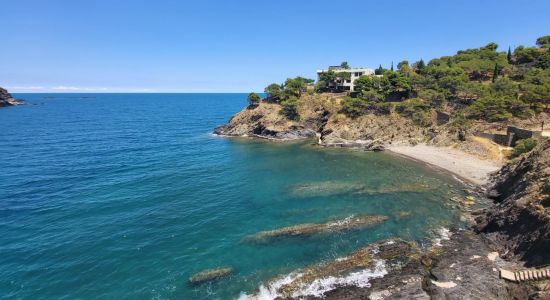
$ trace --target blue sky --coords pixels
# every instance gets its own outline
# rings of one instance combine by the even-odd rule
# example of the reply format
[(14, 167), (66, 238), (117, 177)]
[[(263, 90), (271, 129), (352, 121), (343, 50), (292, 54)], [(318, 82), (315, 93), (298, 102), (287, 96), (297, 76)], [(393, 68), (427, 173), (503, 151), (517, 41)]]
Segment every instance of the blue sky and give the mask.
[(495, 0), (415, 1), (406, 0), (392, 1), (258, 1), (202, 1), (75, 0), (0, 0), (2, 11), (0, 58), (0, 84), (13, 92), (238, 92), (261, 91), (265, 85), (299, 75), (313, 78), (317, 69), (346, 60), (353, 66), (377, 67), (380, 63), (388, 68), (392, 61), (426, 59), (451, 54), (460, 49), (478, 47), (492, 41), (497, 42), (502, 50), (515, 45), (533, 45), (537, 37), (550, 34), (550, 0), (512, 1)]

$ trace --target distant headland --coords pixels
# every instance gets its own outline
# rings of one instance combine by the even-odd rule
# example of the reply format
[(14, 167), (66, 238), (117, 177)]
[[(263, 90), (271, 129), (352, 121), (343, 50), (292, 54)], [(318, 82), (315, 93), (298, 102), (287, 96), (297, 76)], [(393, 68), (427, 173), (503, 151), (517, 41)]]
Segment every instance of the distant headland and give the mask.
[(5, 89), (0, 87), (0, 107), (3, 107), (12, 106), (24, 104), (24, 101), (22, 100), (13, 98), (11, 94)]

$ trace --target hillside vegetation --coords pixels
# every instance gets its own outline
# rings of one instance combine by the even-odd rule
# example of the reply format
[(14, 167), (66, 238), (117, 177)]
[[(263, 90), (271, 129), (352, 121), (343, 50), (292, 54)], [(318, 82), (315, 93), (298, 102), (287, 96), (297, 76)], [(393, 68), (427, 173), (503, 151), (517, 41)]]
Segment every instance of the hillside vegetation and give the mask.
[[(351, 118), (355, 118), (371, 113), (386, 115), (397, 113), (414, 121), (419, 125), (427, 125), (431, 123), (430, 112), (434, 109), (453, 112), (455, 126), (466, 126), (470, 120), (479, 120), (495, 122), (529, 118), (549, 109), (550, 99), (550, 36), (544, 36), (536, 40), (537, 46), (527, 47), (519, 46), (513, 50), (499, 51), (497, 43), (490, 43), (480, 48), (461, 50), (454, 55), (435, 58), (426, 63), (422, 59), (410, 65), (408, 61), (402, 61), (397, 64), (397, 70), (380, 68), (376, 70), (377, 75), (363, 76), (355, 80), (356, 89), (353, 97), (349, 96), (342, 101), (339, 112)], [(314, 80), (298, 77), (288, 79), (282, 84), (272, 83), (265, 89), (266, 101), (283, 105), (281, 113), (294, 121), (300, 118), (297, 112), (302, 95), (308, 92), (307, 86)], [(323, 82), (317, 84), (315, 91), (320, 93)], [(322, 80), (335, 80), (330, 75)]]
[[(326, 90), (326, 80), (336, 80), (341, 82), (340, 74), (333, 73), (322, 77), (314, 86), (314, 80), (301, 77), (289, 78), (283, 84), (273, 83), (264, 88), (266, 95), (264, 99), (253, 93), (248, 94), (249, 106), (231, 118), (228, 124), (217, 128), (215, 133), (233, 136), (251, 136), (273, 139), (290, 139), (318, 137), (318, 143), (325, 146), (362, 148), (368, 150), (380, 150), (388, 145), (425, 143), (443, 146), (453, 146), (470, 153), (489, 159), (501, 160), (506, 158), (508, 151), (495, 144), (473, 135), (477, 132), (502, 131), (509, 125), (539, 130), (543, 122), (550, 124), (550, 35), (537, 39), (537, 46), (498, 51), (498, 44), (491, 43), (479, 48), (458, 51), (455, 55), (436, 58), (426, 63), (422, 60), (410, 64), (406, 61), (400, 62), (395, 70), (379, 67), (374, 75), (362, 76), (355, 80), (355, 91), (335, 93)], [(532, 143), (514, 151), (514, 157), (532, 149)]]

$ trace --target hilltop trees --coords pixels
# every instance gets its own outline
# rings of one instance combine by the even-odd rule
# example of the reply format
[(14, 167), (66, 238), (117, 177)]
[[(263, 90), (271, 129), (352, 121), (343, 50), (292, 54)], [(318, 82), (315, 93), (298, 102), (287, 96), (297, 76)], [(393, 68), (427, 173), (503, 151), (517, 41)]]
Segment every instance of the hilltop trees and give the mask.
[(252, 92), (248, 94), (247, 99), (250, 106), (258, 104), (261, 100), (261, 97), (257, 94)]
[[(422, 59), (410, 65), (408, 61), (398, 62), (395, 71), (393, 61), (389, 70), (380, 66), (374, 71), (377, 76), (365, 75), (356, 79), (353, 93), (342, 101), (341, 112), (351, 117), (358, 117), (370, 112), (381, 114), (396, 113), (413, 120), (419, 124), (430, 124), (432, 108), (456, 111), (464, 120), (479, 119), (494, 122), (506, 121), (512, 118), (525, 118), (550, 108), (550, 35), (537, 39), (537, 47), (518, 47), (499, 52), (497, 43), (489, 43), (482, 47), (457, 51), (455, 55), (438, 57), (426, 62)], [(301, 97), (307, 90), (308, 85), (314, 80), (297, 77), (288, 79), (282, 84), (274, 83), (265, 88), (266, 100), (281, 104), (281, 114), (292, 120), (299, 119), (298, 109)], [(316, 91), (323, 92), (352, 77), (350, 71), (337, 72), (330, 70), (319, 75)], [(249, 103), (257, 103), (257, 96), (249, 95)], [(350, 67), (345, 61), (339, 66), (344, 69)]]
[(335, 72), (331, 70), (327, 71), (329, 72), (324, 72), (319, 75), (319, 81), (316, 86), (315, 90), (318, 92), (322, 92), (329, 91), (331, 86), (335, 86), (340, 82), (351, 79), (351, 73), (349, 72)]
[(426, 66), (424, 61), (425, 60), (421, 59), (419, 61), (414, 63), (412, 67), (418, 73), (422, 73)]
[(536, 43), (539, 47), (544, 48), (548, 48), (550, 45), (550, 36), (542, 36), (544, 37), (539, 37), (536, 41)]
[(276, 102), (280, 101), (282, 94), (283, 91), (280, 85), (276, 83), (272, 83), (265, 88), (264, 91), (267, 95), (267, 96), (266, 100)]
[(385, 70), (380, 64), (379, 68), (375, 69), (375, 75), (382, 75), (384, 72)]
[(314, 80), (301, 77), (296, 77), (294, 78), (289, 78), (282, 84), (273, 83), (267, 86), (264, 91), (267, 95), (266, 100), (272, 102), (281, 104), (282, 107), (280, 113), (288, 118), (288, 119), (295, 120), (299, 119), (298, 106), (299, 99), (307, 90), (308, 84), (314, 83)]
[(288, 99), (289, 96), (300, 97), (303, 93), (307, 91), (307, 86), (308, 82), (309, 81), (304, 78), (300, 77), (295, 77), (297, 78), (288, 78), (283, 85), (284, 92)]
[[(492, 121), (505, 121), (513, 117), (523, 118), (550, 108), (550, 36), (537, 38), (537, 47), (527, 47), (519, 46), (512, 50), (510, 46), (507, 51), (499, 52), (497, 43), (490, 43), (480, 48), (461, 50), (454, 55), (432, 59), (427, 64), (421, 59), (410, 66), (407, 60), (397, 63), (397, 71), (387, 70), (380, 65), (375, 71), (376, 76), (362, 76), (355, 81), (355, 89), (358, 93), (357, 98), (348, 98), (343, 101), (342, 112), (351, 117), (357, 117), (370, 111), (378, 113), (390, 113), (392, 107), (401, 115), (413, 118), (422, 123), (422, 116), (427, 116), (426, 108), (443, 107), (458, 110), (460, 114), (468, 118)], [(420, 109), (421, 113), (413, 114), (413, 112)]]
[(267, 86), (264, 91), (267, 95), (266, 100), (277, 103), (281, 103), (282, 101), (286, 100), (291, 97), (295, 97), (299, 98), (302, 94), (306, 92), (308, 84), (314, 83), (314, 80), (301, 77), (296, 77), (294, 78), (289, 78), (282, 84), (273, 83)]

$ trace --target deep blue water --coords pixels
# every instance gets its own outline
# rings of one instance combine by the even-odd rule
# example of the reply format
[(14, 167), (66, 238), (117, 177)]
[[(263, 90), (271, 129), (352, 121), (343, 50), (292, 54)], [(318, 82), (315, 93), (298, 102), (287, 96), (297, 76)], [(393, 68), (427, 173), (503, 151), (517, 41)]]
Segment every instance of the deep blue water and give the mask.
[[(307, 265), (343, 255), (370, 242), (393, 236), (416, 240), (426, 238), (434, 230), (457, 222), (457, 212), (449, 209), (447, 201), (452, 193), (460, 193), (461, 186), (444, 175), (436, 173), (416, 163), (386, 154), (317, 148), (308, 142), (283, 144), (243, 139), (229, 139), (212, 136), (210, 131), (245, 106), (246, 94), (20, 94), (30, 105), (0, 109), (0, 297), (8, 299), (231, 299), (243, 292), (252, 292), (262, 281)], [(366, 229), (327, 235), (279, 240), (271, 244), (253, 244), (242, 240), (246, 236), (264, 230), (302, 223), (320, 222), (347, 217), (354, 214), (380, 214), (390, 216), (389, 221)], [(194, 287), (187, 285), (187, 278), (196, 271), (230, 265), (235, 271), (232, 276), (216, 282)], [(411, 212), (411, 216), (402, 218), (395, 217), (399, 211)], [(356, 187), (360, 187), (374, 193), (358, 193)], [(311, 187), (313, 192), (305, 192), (300, 186)], [(428, 189), (411, 190), (420, 184)]]

